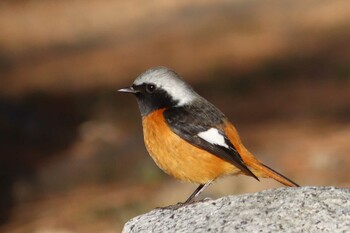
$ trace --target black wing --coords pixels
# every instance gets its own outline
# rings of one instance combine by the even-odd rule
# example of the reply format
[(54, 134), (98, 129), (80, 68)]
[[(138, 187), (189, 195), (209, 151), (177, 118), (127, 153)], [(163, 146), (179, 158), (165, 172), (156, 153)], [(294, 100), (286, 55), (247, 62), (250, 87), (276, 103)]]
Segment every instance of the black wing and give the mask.
[[(234, 165), (240, 169), (245, 173), (253, 177), (258, 180), (258, 179), (249, 169), (245, 164), (237, 150), (232, 144), (221, 127), (222, 121), (226, 117), (214, 106), (205, 100), (201, 100), (188, 106), (175, 107), (167, 109), (164, 113), (165, 119), (170, 129), (183, 139), (197, 147), (205, 150)], [(211, 128), (216, 128), (223, 137), (228, 148), (215, 144), (210, 143), (198, 136), (198, 133), (207, 131)]]

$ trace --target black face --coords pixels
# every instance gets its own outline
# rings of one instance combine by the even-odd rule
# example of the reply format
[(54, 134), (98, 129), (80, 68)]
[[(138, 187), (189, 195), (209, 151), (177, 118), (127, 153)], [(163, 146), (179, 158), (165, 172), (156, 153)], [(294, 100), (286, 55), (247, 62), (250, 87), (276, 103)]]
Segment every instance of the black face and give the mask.
[(146, 84), (138, 85), (134, 85), (132, 86), (135, 91), (135, 96), (136, 96), (140, 111), (142, 116), (145, 116), (154, 111), (158, 109), (164, 108), (168, 108), (176, 105), (178, 103), (177, 102), (173, 100), (169, 94), (162, 89), (157, 87), (156, 85), (152, 84), (144, 83)]

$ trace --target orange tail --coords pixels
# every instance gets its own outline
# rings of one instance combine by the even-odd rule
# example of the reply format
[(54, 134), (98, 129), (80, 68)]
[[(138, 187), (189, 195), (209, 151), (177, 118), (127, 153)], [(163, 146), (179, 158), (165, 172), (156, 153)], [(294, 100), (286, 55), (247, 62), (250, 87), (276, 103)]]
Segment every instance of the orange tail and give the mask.
[(236, 149), (237, 149), (243, 160), (248, 167), (257, 177), (266, 177), (274, 179), (279, 182), (287, 186), (295, 187), (299, 187), (299, 185), (289, 179), (271, 168), (265, 165), (255, 158), (243, 145), (237, 132), (237, 131), (233, 125), (228, 121), (227, 120), (224, 124), (224, 128), (225, 132)]
[(249, 164), (249, 167), (253, 168), (253, 171), (255, 171), (258, 173), (257, 176), (264, 177), (268, 177), (276, 180), (284, 185), (292, 187), (299, 187), (299, 185), (294, 182), (283, 175), (274, 170), (266, 165), (260, 162), (257, 162)]

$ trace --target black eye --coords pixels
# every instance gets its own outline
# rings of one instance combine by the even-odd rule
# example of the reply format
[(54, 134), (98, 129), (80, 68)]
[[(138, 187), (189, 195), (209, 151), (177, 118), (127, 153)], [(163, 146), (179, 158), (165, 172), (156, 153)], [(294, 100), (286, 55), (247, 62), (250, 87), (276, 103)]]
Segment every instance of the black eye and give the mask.
[(155, 85), (151, 84), (147, 84), (146, 87), (146, 91), (150, 94), (154, 93), (155, 89), (156, 89)]

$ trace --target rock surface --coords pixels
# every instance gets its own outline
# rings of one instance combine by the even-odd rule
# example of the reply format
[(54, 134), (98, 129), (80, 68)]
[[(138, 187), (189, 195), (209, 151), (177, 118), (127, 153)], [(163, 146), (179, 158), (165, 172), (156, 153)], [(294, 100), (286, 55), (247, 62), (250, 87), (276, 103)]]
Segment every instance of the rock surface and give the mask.
[(124, 226), (123, 233), (136, 232), (350, 232), (350, 189), (344, 189), (332, 187), (302, 187), (300, 188), (281, 188), (273, 190), (266, 190), (261, 192), (236, 196), (229, 196), (214, 200), (209, 200), (182, 207), (176, 210), (164, 209), (156, 209), (148, 213), (136, 217), (128, 221)]

